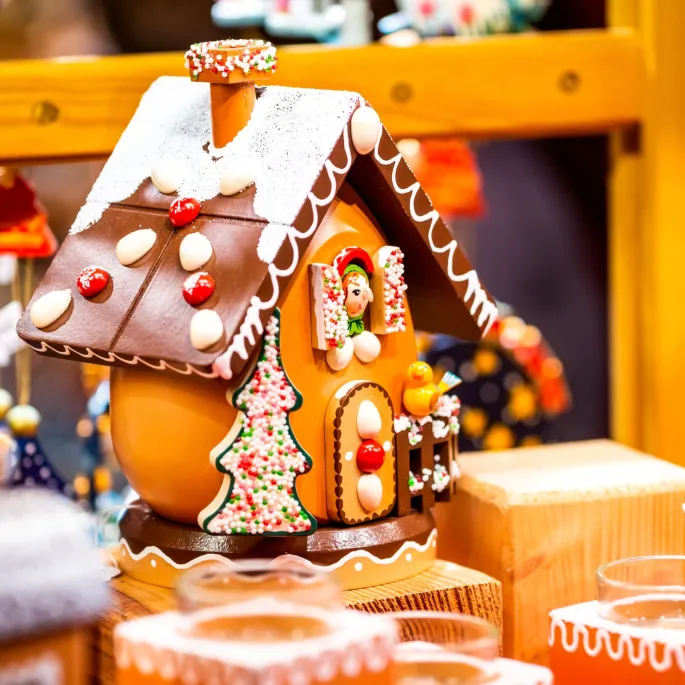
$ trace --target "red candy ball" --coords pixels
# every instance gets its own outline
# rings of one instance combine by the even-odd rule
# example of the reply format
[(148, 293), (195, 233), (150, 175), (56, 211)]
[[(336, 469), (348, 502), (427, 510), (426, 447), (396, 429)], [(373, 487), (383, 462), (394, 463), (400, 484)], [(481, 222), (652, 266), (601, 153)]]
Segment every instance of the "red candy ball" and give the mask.
[(372, 473), (380, 468), (383, 464), (385, 456), (385, 452), (383, 448), (376, 440), (370, 439), (363, 441), (357, 451), (357, 465), (359, 470), (365, 473)]
[(109, 273), (105, 270), (99, 267), (94, 266), (90, 266), (83, 269), (77, 278), (77, 287), (81, 295), (87, 298), (91, 298), (97, 295), (103, 291), (107, 285), (110, 279)]
[(184, 227), (196, 219), (200, 212), (201, 207), (199, 202), (193, 198), (176, 198), (171, 204), (169, 208), (169, 216), (172, 224), (176, 227)]
[(183, 288), (183, 297), (191, 306), (197, 306), (207, 301), (215, 289), (215, 282), (212, 276), (206, 272), (198, 272), (192, 274), (184, 281)]

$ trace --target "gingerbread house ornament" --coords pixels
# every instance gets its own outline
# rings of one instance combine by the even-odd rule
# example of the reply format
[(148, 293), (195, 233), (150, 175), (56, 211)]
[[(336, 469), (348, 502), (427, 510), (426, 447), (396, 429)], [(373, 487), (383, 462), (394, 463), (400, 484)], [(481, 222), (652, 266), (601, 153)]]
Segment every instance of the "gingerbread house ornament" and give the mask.
[(123, 471), (146, 506), (131, 509), (122, 520), (121, 568), (140, 579), (168, 586), (178, 570), (216, 559), (228, 564), (241, 557), (298, 557), (305, 563), (335, 569), (345, 588), (369, 586), (419, 573), (435, 559), (435, 529), (429, 510), (434, 500), (449, 496), (459, 400), (444, 393), (451, 387), (413, 364), (417, 361), (414, 327), (479, 340), (497, 318), (496, 305), (410, 170), (372, 107), (357, 93), (254, 85), (254, 80), (270, 80), (278, 64), (274, 46), (260, 41), (222, 41), (193, 45), (186, 56), (191, 79), (162, 77), (151, 86), (91, 191), (70, 232), (18, 325), (20, 336), (37, 352), (55, 357), (112, 365), (111, 414), (114, 446)]

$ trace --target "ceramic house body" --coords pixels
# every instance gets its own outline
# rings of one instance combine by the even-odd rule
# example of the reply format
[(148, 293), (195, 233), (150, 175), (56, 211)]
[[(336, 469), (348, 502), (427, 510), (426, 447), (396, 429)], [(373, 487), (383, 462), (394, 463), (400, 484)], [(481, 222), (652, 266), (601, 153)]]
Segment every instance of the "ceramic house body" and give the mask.
[[(65, 242), (19, 324), (19, 334), (35, 351), (58, 357), (113, 365), (112, 414), (115, 448), (130, 483), (155, 512), (175, 521), (200, 524), (210, 533), (248, 533), (233, 523), (211, 528), (212, 513), (235, 496), (240, 478), (247, 477), (251, 464), (230, 459), (232, 450), (247, 448), (254, 427), (246, 419), (249, 395), (265, 391), (258, 361), (278, 352), (284, 401), (294, 396), (281, 417), (288, 427), (297, 479), (278, 483), (295, 493), (312, 526), (300, 529), (300, 518), (288, 530), (258, 521), (252, 533), (309, 533), (327, 523), (353, 525), (411, 511), (410, 454), (426, 421), (410, 423), (403, 415), (403, 389), (407, 367), (418, 359), (413, 328), (478, 339), (496, 319), (496, 306), (377, 118), (356, 93), (271, 87), (259, 88), (250, 122), (225, 149), (211, 146), (208, 86), (166, 76), (153, 84), (96, 183)], [(343, 277), (361, 274), (373, 300), (352, 325), (344, 307)], [(56, 319), (38, 328), (31, 311), (45, 295), (69, 290), (68, 303)], [(161, 156), (171, 159), (181, 178), (177, 192), (163, 195), (150, 178), (150, 170)], [(185, 279), (199, 271), (211, 274), (215, 285), (209, 298), (194, 306), (183, 297)], [(94, 297), (83, 297), (74, 286), (80, 272), (93, 265), (108, 273), (107, 287)], [(183, 228), (173, 228), (168, 209), (177, 197), (193, 197), (201, 204), (199, 216)], [(191, 234), (202, 234), (212, 249), (196, 270), (183, 268), (183, 242)], [(121, 263), (120, 239), (145, 229), (149, 246), (132, 263)], [(227, 169), (250, 171), (255, 183), (233, 195), (222, 195), (220, 187)], [(358, 448), (369, 439), (383, 448), (377, 465), (359, 468)], [(444, 407), (438, 442), (446, 439), (451, 413)], [(439, 462), (427, 446), (421, 466)], [(263, 487), (278, 499), (276, 467), (272, 484)], [(235, 407), (225, 402), (227, 386)], [(362, 331), (370, 346), (359, 345)]]

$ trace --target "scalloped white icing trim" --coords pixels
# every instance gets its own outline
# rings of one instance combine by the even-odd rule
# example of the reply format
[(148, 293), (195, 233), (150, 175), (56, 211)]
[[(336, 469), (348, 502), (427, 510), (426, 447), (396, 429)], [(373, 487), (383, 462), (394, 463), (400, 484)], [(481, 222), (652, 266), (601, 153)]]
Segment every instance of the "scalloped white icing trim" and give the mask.
[[(390, 565), (398, 561), (407, 551), (412, 550), (419, 552), (426, 552), (437, 540), (437, 529), (433, 529), (425, 543), (421, 544), (414, 541), (406, 541), (391, 557), (382, 559), (377, 557), (366, 550), (356, 550), (349, 553), (331, 565), (319, 565), (296, 555), (285, 554), (271, 560), (270, 564), (276, 566), (282, 563), (299, 563), (310, 568), (319, 570), (334, 571), (355, 559), (365, 559), (376, 565)], [(138, 553), (134, 553), (126, 540), (122, 538), (120, 544), (125, 549), (128, 556), (135, 561), (140, 561), (152, 555), (157, 556), (177, 570), (186, 570), (200, 563), (211, 561), (217, 561), (229, 567), (241, 565), (239, 563), (217, 554), (205, 554), (182, 564), (175, 562), (157, 547), (151, 546), (146, 547)]]
[(413, 220), (419, 222), (431, 221), (428, 233), (429, 244), (432, 251), (437, 254), (447, 252), (448, 274), (450, 279), (455, 282), (467, 282), (467, 288), (464, 298), (464, 303), (468, 304), (472, 300), (470, 311), (471, 316), (475, 316), (480, 308), (480, 313), (477, 320), (478, 326), (483, 328), (483, 336), (487, 333), (498, 316), (497, 306), (489, 300), (485, 291), (481, 285), (475, 268), (463, 274), (455, 274), (454, 269), (454, 255), (458, 245), (457, 241), (453, 239), (441, 248), (436, 245), (433, 238), (433, 232), (435, 225), (440, 218), (438, 212), (434, 209), (422, 215), (415, 210), (415, 201), (417, 192), (422, 188), (418, 181), (403, 189), (397, 182), (396, 174), (399, 163), (403, 159), (401, 153), (388, 160), (383, 159), (378, 151), (383, 132), (387, 130), (381, 126), (381, 131), (374, 150), (375, 159), (384, 166), (393, 165), (392, 178), (393, 187), (398, 195), (410, 193), (410, 213)]
[(306, 685), (313, 681), (325, 683), (341, 673), (351, 678), (358, 677), (364, 668), (373, 673), (383, 671), (391, 663), (398, 629), (389, 617), (363, 614), (343, 609), (335, 611), (320, 607), (297, 605), (262, 599), (233, 605), (213, 608), (199, 612), (196, 620), (211, 620), (219, 615), (238, 621), (245, 616), (264, 615), (305, 616), (324, 622), (329, 630), (323, 635), (309, 639), (268, 643), (207, 638), (197, 639), (187, 633), (188, 617), (178, 612), (168, 612), (123, 623), (116, 628), (114, 636), (115, 660), (119, 670), (134, 667), (144, 674), (157, 673), (167, 680), (179, 679), (187, 685), (194, 685), (199, 682), (223, 682), (250, 685)]
[(231, 364), (234, 354), (246, 361), (249, 355), (247, 342), (253, 347), (256, 343), (256, 336), (262, 336), (263, 328), (259, 315), (260, 311), (273, 308), (276, 304), (280, 295), (278, 278), (291, 276), (300, 261), (299, 249), (296, 241), (310, 237), (319, 225), (319, 207), (327, 206), (335, 197), (337, 186), (335, 174), (346, 174), (351, 167), (352, 161), (348, 125), (343, 128), (343, 145), (346, 157), (343, 167), (336, 167), (328, 158), (324, 164), (330, 183), (330, 190), (326, 198), (319, 198), (310, 191), (307, 196), (312, 209), (312, 221), (310, 227), (303, 233), (291, 226), (286, 227), (286, 237), (290, 242), (292, 249), (292, 262), (286, 269), (279, 269), (271, 262), (268, 267), (272, 288), (272, 297), (267, 301), (262, 300), (256, 296), (252, 297), (243, 321), (238, 332), (233, 338), (227, 350), (216, 359), (212, 368), (216, 374), (227, 380), (232, 379)]
[(50, 350), (62, 356), (77, 356), (83, 359), (91, 359), (95, 358), (108, 364), (112, 364), (116, 361), (133, 366), (140, 364), (159, 371), (170, 370), (183, 375), (189, 376), (194, 374), (207, 379), (217, 378), (217, 374), (214, 371), (210, 372), (203, 372), (192, 365), (187, 363), (185, 365), (185, 370), (173, 366), (164, 360), (159, 360), (158, 364), (153, 363), (136, 356), (129, 360), (122, 357), (114, 353), (108, 353), (106, 357), (99, 355), (89, 348), (85, 348), (85, 353), (76, 350), (69, 345), (60, 344), (64, 347), (63, 352), (48, 343), (41, 342), (40, 347), (36, 347), (31, 341), (27, 341), (28, 346), (38, 353), (44, 353)]
[[(613, 661), (622, 661), (627, 657), (631, 664), (636, 667), (648, 662), (652, 669), (658, 672), (669, 671), (675, 664), (679, 670), (685, 672), (685, 647), (682, 643), (656, 642), (656, 636), (644, 628), (640, 635), (617, 623), (615, 630), (594, 625), (588, 626), (574, 622), (568, 617), (565, 621), (562, 615), (557, 615), (552, 611), (549, 638), (550, 649), (555, 644), (557, 631), (559, 632), (560, 646), (568, 653), (575, 653), (582, 644), (583, 651), (593, 659), (603, 652)], [(612, 635), (618, 638), (617, 647), (612, 646)], [(572, 627), (571, 636), (567, 629), (570, 622)], [(590, 628), (594, 631), (594, 636), (590, 636)], [(658, 655), (658, 651), (662, 651), (662, 659)], [(663, 630), (658, 632), (663, 636)]]

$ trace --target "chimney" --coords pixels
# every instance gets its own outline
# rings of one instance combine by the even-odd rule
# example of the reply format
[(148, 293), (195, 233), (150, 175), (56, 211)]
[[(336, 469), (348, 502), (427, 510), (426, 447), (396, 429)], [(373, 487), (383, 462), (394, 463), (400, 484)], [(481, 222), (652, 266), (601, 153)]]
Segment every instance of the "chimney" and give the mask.
[(186, 53), (186, 64), (192, 80), (210, 83), (210, 94), (213, 144), (218, 148), (223, 147), (234, 139), (238, 132), (243, 129), (249, 120), (255, 104), (256, 94), (254, 81), (269, 79), (275, 74), (277, 63), (276, 49), (271, 43), (258, 40), (220, 40), (193, 44)]

